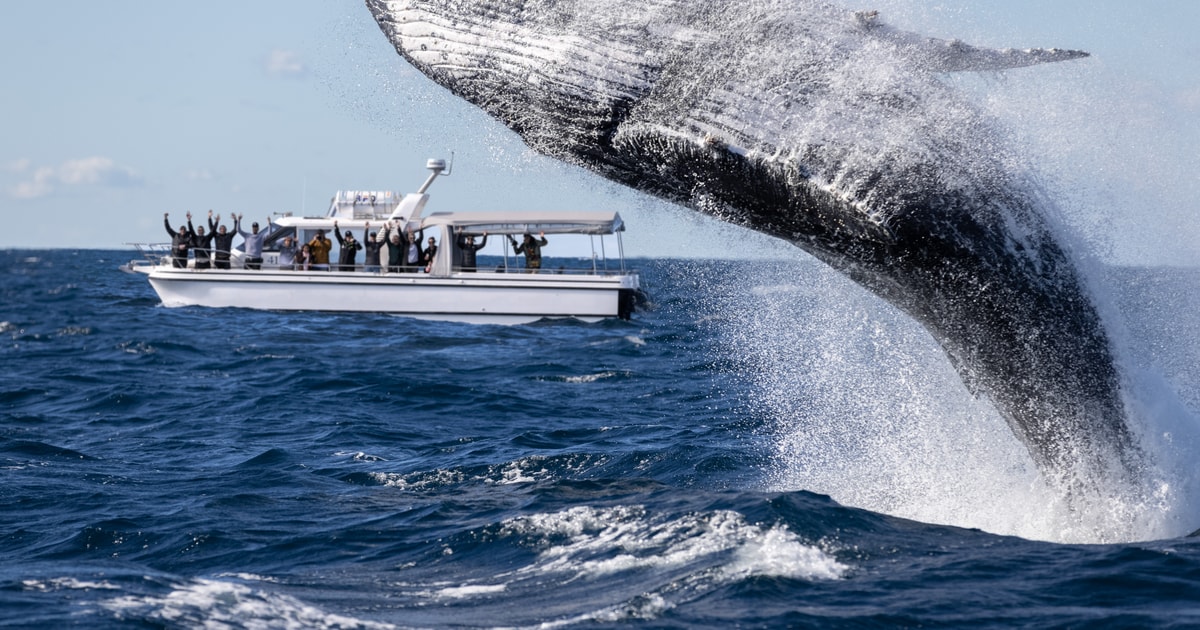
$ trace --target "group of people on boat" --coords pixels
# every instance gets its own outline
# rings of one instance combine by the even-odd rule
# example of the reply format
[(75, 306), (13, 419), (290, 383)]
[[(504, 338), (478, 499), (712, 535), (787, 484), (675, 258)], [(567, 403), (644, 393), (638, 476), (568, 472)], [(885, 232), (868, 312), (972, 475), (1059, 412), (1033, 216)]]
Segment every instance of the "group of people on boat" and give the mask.
[(220, 214), (214, 216), (210, 209), (208, 216), (208, 233), (203, 226), (193, 227), (191, 212), (187, 212), (187, 225), (180, 225), (179, 230), (172, 230), (169, 219), (169, 213), (164, 213), (164, 225), (168, 234), (172, 237), (171, 252), (172, 265), (177, 268), (187, 268), (189, 252), (195, 253), (195, 269), (231, 269), (230, 263), (233, 238), (238, 233), (243, 237), (247, 254), (246, 268), (261, 268), (263, 239), (267, 233), (260, 231), (258, 222), (253, 223), (251, 232), (247, 233), (241, 229), (241, 215), (234, 215), (234, 231), (230, 232), (224, 225), (220, 225)]
[[(379, 234), (370, 231), (370, 224), (365, 222), (362, 242), (358, 241), (351, 230), (342, 231), (335, 219), (332, 230), (340, 248), (337, 265), (331, 267), (330, 258), (332, 243), (321, 228), (309, 242), (301, 244), (290, 235), (283, 238), (279, 246), (278, 268), (289, 270), (326, 270), (353, 271), (359, 268), (356, 263), (358, 251), (365, 251), (365, 261), (362, 270), (366, 272), (381, 272), (385, 266), (382, 260), (383, 250), (386, 246), (386, 270), (390, 273), (410, 273), (431, 270), (438, 250), (436, 239), (431, 236), (423, 249), (424, 228), (414, 232), (412, 226), (404, 230), (399, 222), (387, 221)], [(220, 214), (208, 213), (208, 233), (203, 226), (193, 227), (191, 212), (187, 213), (187, 223), (176, 230), (171, 227), (168, 213), (164, 213), (164, 226), (171, 238), (171, 263), (175, 268), (187, 268), (190, 251), (194, 256), (194, 269), (229, 269), (234, 234), (242, 235), (245, 269), (262, 269), (264, 241), (270, 230), (261, 230), (259, 223), (253, 222), (249, 233), (241, 229), (242, 214), (234, 214), (234, 228), (232, 232), (220, 223)], [(455, 241), (458, 257), (455, 268), (469, 272), (476, 272), (477, 252), (486, 246), (488, 233), (484, 230), (481, 242), (476, 243), (475, 236), (459, 228)], [(543, 231), (536, 239), (527, 232), (520, 243), (509, 234), (508, 238), (516, 255), (524, 254), (526, 272), (536, 272), (541, 266), (541, 248), (549, 244)], [(272, 227), (269, 216), (266, 222), (267, 228)]]

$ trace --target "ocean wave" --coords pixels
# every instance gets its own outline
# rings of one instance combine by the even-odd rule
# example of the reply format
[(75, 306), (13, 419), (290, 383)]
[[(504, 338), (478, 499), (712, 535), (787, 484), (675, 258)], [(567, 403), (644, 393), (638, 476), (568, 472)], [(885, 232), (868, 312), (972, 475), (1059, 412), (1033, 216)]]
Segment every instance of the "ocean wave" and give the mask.
[[(1110, 622), (1152, 627), (1188, 622), (1200, 549), (1189, 537), (1156, 544), (1063, 545), (927, 524), (978, 505), (989, 506), (980, 525), (1035, 520), (1047, 511), (1027, 484), (1014, 484), (1012, 494), (961, 491), (998, 475), (1021, 476), (990, 453), (1006, 427), (951, 431), (948, 414), (964, 396), (935, 382), (940, 371), (920, 358), (880, 363), (913, 340), (875, 325), (884, 316), (844, 316), (856, 296), (832, 291), (827, 320), (786, 308), (801, 296), (785, 292), (756, 298), (777, 304), (778, 313), (749, 298), (760, 268), (731, 262), (645, 264), (647, 277), (663, 280), (658, 309), (630, 323), (469, 326), (382, 316), (159, 308), (143, 277), (95, 273), (95, 255), (39, 251), (45, 265), (18, 268), (0, 291), (10, 310), (0, 323), (0, 466), (5, 476), (0, 607), (36, 627), (516, 627), (750, 627), (895, 625), (1081, 625)], [(1168, 360), (1166, 377), (1182, 388), (1195, 381), (1193, 327), (1172, 306), (1172, 324), (1148, 339)], [(855, 326), (870, 345), (843, 345), (830, 326)], [(792, 269), (758, 283), (789, 285), (803, 272)], [(943, 511), (901, 512), (913, 496)], [(748, 328), (775, 314), (780, 327)], [(1172, 485), (1164, 505), (1190, 492)], [(67, 284), (79, 287), (48, 298), (47, 290)], [(829, 380), (830, 370), (863, 376)], [(929, 396), (904, 395), (919, 385)]]
[[(578, 597), (591, 610), (554, 617), (549, 610), (539, 625), (547, 627), (657, 619), (667, 612), (701, 599), (737, 583), (765, 578), (811, 581), (841, 580), (851, 568), (779, 525), (765, 527), (749, 523), (742, 514), (727, 510), (710, 510), (671, 515), (638, 503), (605, 507), (577, 506), (557, 511), (523, 515), (506, 519), (482, 539), (477, 536), (462, 540), (473, 547), (486, 543), (485, 549), (473, 551), (473, 557), (506, 547), (530, 550), (536, 554), (525, 560), (514, 554), (507, 560), (521, 565), (494, 575), (421, 588), (415, 584), (407, 595), (432, 604), (483, 605), (497, 597), (526, 597), (531, 605), (545, 605), (538, 586), (554, 582), (565, 598)], [(448, 539), (444, 557), (457, 557), (456, 542)], [(561, 607), (560, 599), (552, 607)]]
[(121, 621), (168, 625), (174, 627), (235, 628), (302, 628), (352, 630), (356, 629), (379, 630), (397, 628), (391, 624), (358, 619), (347, 615), (328, 612), (291, 596), (252, 588), (242, 583), (213, 579), (198, 579), (177, 586), (164, 595), (127, 595), (108, 599), (99, 603), (99, 607), (108, 611)]
[(781, 526), (765, 529), (748, 523), (740, 513), (722, 510), (670, 519), (653, 518), (641, 505), (607, 508), (577, 507), (556, 513), (520, 517), (504, 523), (502, 534), (524, 538), (527, 544), (541, 549), (539, 561), (530, 571), (595, 577), (640, 568), (665, 568), (691, 565), (700, 560), (733, 552), (731, 557), (719, 560), (721, 579), (730, 580), (760, 575), (812, 579), (839, 579), (849, 568), (815, 547), (804, 543)]
[(557, 376), (545, 377), (538, 379), (551, 382), (556, 381), (568, 383), (590, 383), (606, 379), (630, 376), (629, 372), (610, 371), (574, 376)]

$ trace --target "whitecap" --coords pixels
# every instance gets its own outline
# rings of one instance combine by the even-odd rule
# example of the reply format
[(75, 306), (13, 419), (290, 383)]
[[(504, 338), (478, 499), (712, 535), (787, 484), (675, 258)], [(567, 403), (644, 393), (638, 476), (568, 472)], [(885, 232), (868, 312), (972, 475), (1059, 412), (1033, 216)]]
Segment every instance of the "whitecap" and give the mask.
[(99, 606), (126, 619), (132, 617), (175, 627), (322, 628), (355, 629), (393, 629), (395, 625), (357, 619), (344, 615), (330, 613), (286, 595), (253, 589), (243, 584), (218, 580), (200, 579), (181, 586), (162, 596), (140, 595), (126, 595), (101, 602)]
[(27, 590), (42, 592), (48, 592), (64, 590), (120, 590), (118, 586), (110, 582), (102, 580), (98, 581), (84, 580), (72, 577), (62, 577), (43, 580), (22, 580), (22, 586)]
[(458, 599), (474, 597), (505, 592), (507, 588), (505, 584), (479, 584), (477, 585), (464, 585), (444, 588), (436, 592), (436, 596), (443, 598)]
[(358, 462), (379, 462), (388, 461), (382, 456), (368, 454), (361, 451), (353, 452), (347, 452), (343, 451), (334, 453), (334, 456), (339, 457), (348, 457), (352, 460)]
[(442, 469), (429, 472), (400, 473), (373, 472), (368, 475), (379, 484), (403, 490), (414, 491), (430, 490), (450, 485), (461, 483), (465, 480), (465, 476), (462, 472)]
[(600, 372), (600, 373), (576, 376), (563, 377), (563, 381), (569, 383), (589, 383), (617, 376), (617, 372), (610, 371)]
[(715, 563), (723, 582), (754, 576), (773, 576), (803, 579), (839, 579), (849, 568), (813, 545), (805, 543), (781, 525), (766, 529), (746, 522), (741, 513), (725, 510), (691, 514), (672, 519), (653, 519), (641, 505), (600, 508), (582, 506), (555, 513), (520, 517), (505, 523), (505, 533), (543, 539), (545, 546), (537, 563), (523, 570), (529, 572), (566, 573), (589, 577), (599, 577), (636, 569), (674, 569), (695, 565), (707, 569)]

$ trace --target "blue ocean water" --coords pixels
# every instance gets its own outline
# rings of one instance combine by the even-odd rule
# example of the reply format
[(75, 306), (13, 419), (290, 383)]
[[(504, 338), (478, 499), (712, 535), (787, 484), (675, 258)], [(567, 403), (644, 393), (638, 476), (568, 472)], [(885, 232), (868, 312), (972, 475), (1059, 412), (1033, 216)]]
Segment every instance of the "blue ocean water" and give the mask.
[[(1200, 627), (1200, 539), (1135, 530), (1078, 532), (1031, 483), (1007, 436), (954, 385), (931, 341), (809, 262), (636, 260), (652, 302), (630, 322), (549, 321), (510, 327), (424, 322), (382, 315), (163, 308), (143, 278), (116, 271), (127, 251), (0, 251), (0, 624), (6, 627), (161, 628), (662, 627)], [(1133, 352), (1188, 409), (1200, 402), (1194, 359), (1200, 330), (1168, 314), (1195, 306), (1177, 288), (1197, 286), (1195, 274), (1160, 270), (1114, 274)], [(1167, 492), (1163, 504), (1141, 511), (1186, 515), (1189, 497)], [(955, 415), (968, 416), (979, 428), (956, 433)]]

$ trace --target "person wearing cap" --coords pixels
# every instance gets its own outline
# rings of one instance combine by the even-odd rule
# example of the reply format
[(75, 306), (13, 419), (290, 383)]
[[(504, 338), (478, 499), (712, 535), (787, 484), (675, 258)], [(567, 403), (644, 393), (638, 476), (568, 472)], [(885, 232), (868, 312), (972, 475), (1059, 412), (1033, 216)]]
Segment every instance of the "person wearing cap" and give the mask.
[(380, 272), (381, 254), (381, 250), (384, 244), (382, 240), (377, 240), (377, 236), (375, 232), (369, 232), (370, 225), (367, 221), (364, 225), (364, 232), (363, 247), (365, 254), (364, 267), (364, 271), (370, 273)]
[(519, 244), (511, 235), (508, 237), (514, 249), (515, 254), (524, 254), (526, 259), (525, 268), (527, 273), (535, 273), (541, 268), (541, 247), (547, 246), (548, 242), (544, 235), (544, 232), (540, 232), (539, 239), (534, 239), (532, 235), (528, 233), (524, 234), (523, 241)]
[(324, 229), (318, 229), (316, 234), (308, 244), (311, 256), (311, 262), (310, 267), (313, 269), (327, 271), (329, 270), (329, 255), (332, 248), (332, 241), (326, 237)]
[(339, 228), (338, 223), (335, 219), (334, 224), (334, 233), (340, 246), (339, 261), (339, 271), (354, 271), (356, 264), (356, 254), (363, 247), (354, 237), (351, 230), (345, 230), (344, 237)]
[[(247, 233), (241, 229), (240, 222), (243, 216), (242, 214), (237, 214), (235, 221), (235, 231), (243, 237), (244, 241), (244, 249), (246, 257), (245, 264), (245, 269), (261, 269), (263, 246), (267, 231), (259, 231), (259, 224), (256, 222), (252, 223), (251, 232)], [(268, 228), (272, 225), (268, 216), (267, 221)]]

